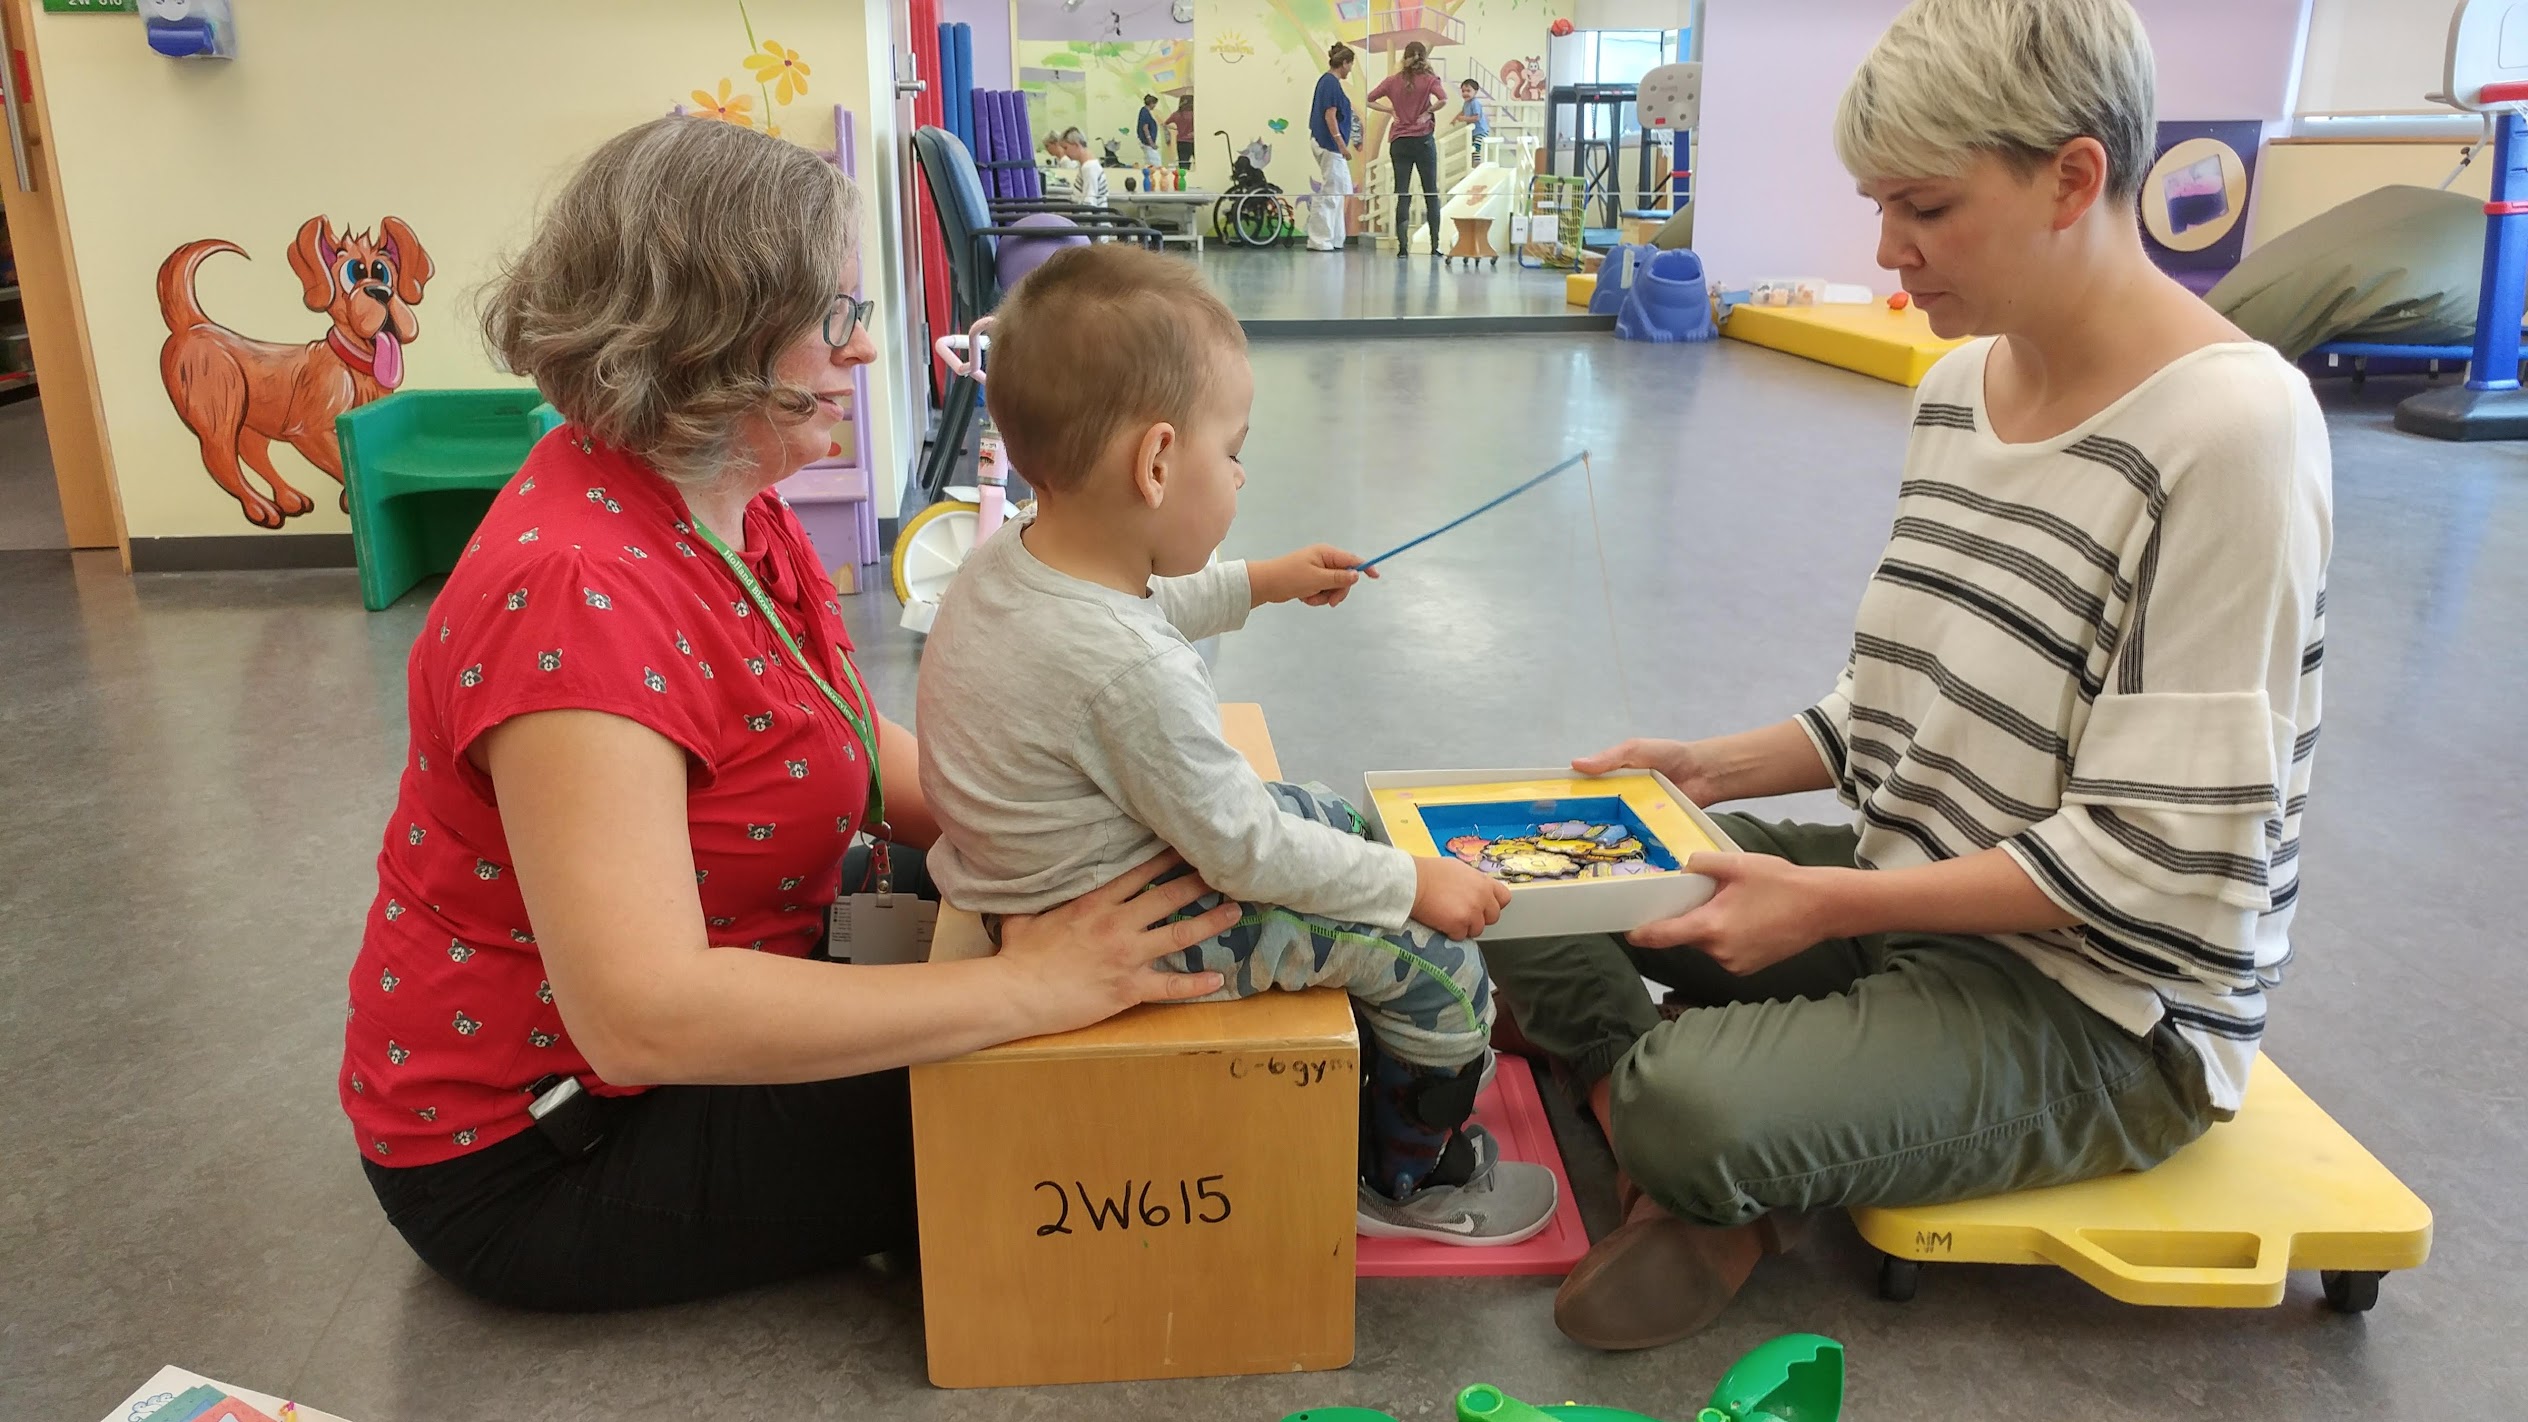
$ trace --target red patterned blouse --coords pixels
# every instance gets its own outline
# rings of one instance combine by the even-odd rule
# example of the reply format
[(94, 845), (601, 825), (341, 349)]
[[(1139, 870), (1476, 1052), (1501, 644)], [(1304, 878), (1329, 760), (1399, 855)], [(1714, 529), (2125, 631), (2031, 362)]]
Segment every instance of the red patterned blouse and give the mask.
[[(379, 887), (352, 975), (339, 1096), (368, 1158), (393, 1167), (432, 1163), (498, 1142), (528, 1126), (526, 1087), (550, 1073), (570, 1073), (603, 1095), (634, 1092), (600, 1082), (564, 1029), (514, 876), (490, 782), (466, 754), (476, 739), (508, 718), (551, 709), (589, 709), (629, 718), (674, 741), (689, 757), (688, 819), (703, 910), (713, 944), (801, 957), (818, 943), (847, 847), (866, 811), (871, 774), (860, 740), (768, 625), (730, 569), (703, 538), (676, 488), (626, 453), (582, 446), (567, 427), (545, 438), (494, 504), (438, 598), (407, 663), (410, 754), (378, 861)], [(843, 675), (849, 645), (830, 584), (801, 525), (769, 492), (747, 506), (741, 555), (825, 680), (848, 697), (858, 678)]]

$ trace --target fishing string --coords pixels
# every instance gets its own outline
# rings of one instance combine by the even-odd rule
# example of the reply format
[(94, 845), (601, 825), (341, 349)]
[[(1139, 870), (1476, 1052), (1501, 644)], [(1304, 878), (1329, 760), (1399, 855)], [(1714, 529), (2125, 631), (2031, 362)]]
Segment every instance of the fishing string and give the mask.
[(1390, 559), (1438, 537), (1564, 473), (1576, 465), (1581, 468), (1586, 486), (1590, 519), (1624, 724), (1627, 735), (1636, 733), (1639, 726), (1630, 697), (1629, 679), (1613, 596), (1590, 453), (1585, 449), (1441, 526), (1355, 565), (1363, 573)]
[(1576, 465), (1585, 465), (1589, 453), (1584, 450), (1489, 501), (1439, 527), (1355, 565), (1355, 570), (1365, 572), (1385, 561), (1442, 535), (1542, 484)]
[(1610, 644), (1619, 691), (1619, 700), (1623, 714), (1623, 728), (1627, 738), (1637, 734), (1639, 726), (1630, 697), (1629, 680), (1606, 554), (1603, 533), (1594, 486), (1593, 468), (1584, 449), (1581, 459), (1599, 570)]

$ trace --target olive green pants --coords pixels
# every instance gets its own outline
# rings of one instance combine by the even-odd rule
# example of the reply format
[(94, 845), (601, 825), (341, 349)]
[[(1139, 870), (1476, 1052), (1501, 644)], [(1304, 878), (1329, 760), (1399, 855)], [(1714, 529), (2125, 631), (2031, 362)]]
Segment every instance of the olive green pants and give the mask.
[[(2138, 1039), (2082, 1004), (2011, 948), (1983, 938), (1899, 933), (1828, 941), (1752, 975), (1736, 977), (1692, 949), (1640, 950), (1603, 936), (1483, 944), (1497, 991), (1531, 1042), (1571, 1064), (1588, 1083), (1611, 1077), (1613, 1151), (1633, 1181), (1674, 1214), (1715, 1225), (1739, 1224), (1771, 1210), (1948, 1202), (2150, 1167), (2196, 1137), (2215, 1120), (2196, 1055), (2166, 1024)], [(1715, 817), (1742, 848), (1808, 865), (1852, 868), (1857, 836), (1851, 828), (1770, 823), (1724, 814)], [(1671, 1022), (1652, 1004), (1643, 977), (1671, 986), (1690, 1007)]]

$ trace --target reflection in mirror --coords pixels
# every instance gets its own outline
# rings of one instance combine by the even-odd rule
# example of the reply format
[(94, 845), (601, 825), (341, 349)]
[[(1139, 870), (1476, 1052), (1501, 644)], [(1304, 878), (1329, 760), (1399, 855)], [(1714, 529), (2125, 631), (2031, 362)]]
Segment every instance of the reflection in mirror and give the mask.
[(1103, 190), (1106, 203), (1167, 232), (1258, 335), (1282, 324), (1426, 317), (1494, 320), (1587, 317), (1587, 282), (1570, 282), (1616, 243), (1690, 244), (1692, 126), (1645, 121), (1638, 86), (1657, 67), (1693, 58), (1692, 0), (1647, 0), (1622, 7), (1632, 24), (1674, 16), (1671, 28), (1575, 29), (1518, 0), (1016, 0), (1016, 58), (1049, 188), (1066, 193)]
[[(1193, 124), (1193, 23), (1176, 17), (1191, 10), (1170, 0), (1017, 0), (1016, 60), (1048, 185), (1077, 192), (1103, 181), (1110, 205), (1165, 195), (1193, 185), (1182, 176), (1191, 159)], [(1182, 218), (1160, 226), (1184, 226)]]

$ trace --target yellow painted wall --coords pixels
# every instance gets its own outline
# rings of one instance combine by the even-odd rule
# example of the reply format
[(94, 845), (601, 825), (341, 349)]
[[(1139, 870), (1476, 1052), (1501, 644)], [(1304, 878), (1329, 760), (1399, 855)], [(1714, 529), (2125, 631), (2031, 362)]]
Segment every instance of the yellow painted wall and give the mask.
[[(1369, 0), (1360, 19), (1344, 19), (1333, 0), (1203, 0), (1196, 6), (1194, 47), (1199, 116), (1198, 181), (1217, 189), (1228, 181), (1228, 160), (1212, 131), (1226, 128), (1236, 147), (1263, 136), (1274, 148), (1270, 176), (1287, 191), (1305, 195), (1315, 172), (1305, 113), (1329, 43), (1339, 38), (1361, 50), (1371, 16), (1388, 8), (1395, 0)], [(1434, 48), (1434, 59), (1447, 75), (1454, 114), (1455, 82), (1475, 72), (1488, 92), (1504, 96), (1497, 71), (1507, 62), (1543, 59), (1550, 22), (1571, 15), (1574, 0), (1434, 0), (1429, 9), (1453, 14), (1465, 23), (1465, 43)], [(1350, 86), (1356, 108), (1372, 85), (1392, 71), (1395, 54), (1362, 52)], [(1285, 119), (1288, 128), (1277, 134), (1268, 127), (1273, 119)]]
[[(2430, 187), (2439, 185), (2457, 164), (2465, 145), (2456, 143), (2283, 143), (2268, 144), (2259, 160), (2247, 245), (2250, 250), (2335, 206), (2383, 186), (2406, 184)], [(2489, 196), (2492, 159), (2488, 148), (2451, 187), (2482, 199)]]
[[(135, 15), (39, 14), (34, 34), (46, 71), (69, 221), (125, 515), (134, 538), (255, 534), (236, 502), (214, 484), (162, 384), (157, 361), (167, 333), (156, 303), (155, 272), (168, 253), (194, 238), (226, 237), (252, 256), (215, 255), (199, 268), (198, 297), (209, 317), (250, 337), (284, 342), (322, 339), (326, 320), (304, 308), (286, 253), (301, 222), (322, 212), (347, 229), (370, 229), (389, 213), (408, 222), (437, 265), (407, 355), (406, 389), (503, 385), (477, 334), (475, 294), (499, 254), (522, 242), (538, 204), (577, 160), (607, 137), (729, 80), (761, 123), (767, 108), (743, 66), (751, 44), (734, 0), (432, 0), (428, 5), (354, 6), (327, 0), (256, 0), (239, 8), (240, 58), (228, 63), (170, 61), (148, 52)], [(807, 94), (771, 116), (793, 134), (830, 141), (834, 103), (868, 114), (872, 22), (860, 4), (827, 0), (749, 0), (756, 38), (784, 43), (811, 66)], [(275, 535), (348, 530), (331, 480), (276, 444), (278, 470), (318, 505)], [(889, 384), (901, 349), (871, 372), (871, 426), (881, 489), (903, 465)], [(858, 171), (873, 174), (872, 132), (862, 124)], [(864, 285), (883, 291), (880, 261)]]
[[(1229, 161), (1214, 130), (1226, 130), (1231, 145), (1241, 149), (1258, 137), (1273, 149), (1267, 176), (1286, 191), (1305, 196), (1316, 171), (1307, 132), (1306, 109), (1328, 45), (1338, 37), (1357, 44), (1363, 31), (1359, 22), (1340, 23), (1331, 0), (1203, 0), (1195, 8), (1193, 48), (1198, 120), (1195, 176), (1198, 186), (1217, 191), (1229, 183)], [(1352, 89), (1356, 106), (1366, 88), (1356, 69)], [(1276, 118), (1286, 125), (1281, 133), (1269, 128)]]

